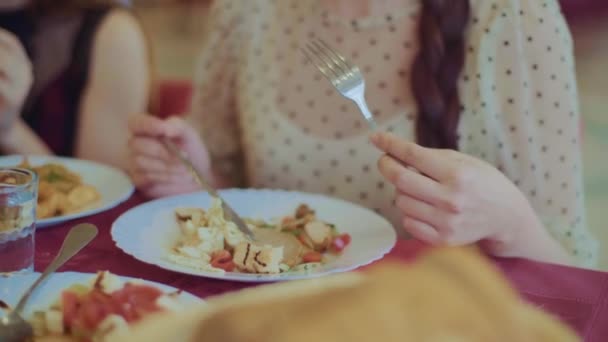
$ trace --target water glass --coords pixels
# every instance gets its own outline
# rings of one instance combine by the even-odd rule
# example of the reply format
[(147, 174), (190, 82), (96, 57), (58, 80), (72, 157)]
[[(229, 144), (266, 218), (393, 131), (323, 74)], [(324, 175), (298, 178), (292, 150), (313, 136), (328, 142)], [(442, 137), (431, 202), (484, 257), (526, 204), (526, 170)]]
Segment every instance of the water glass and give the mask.
[(0, 275), (10, 275), (20, 273), (25, 273), (33, 271), (35, 247), (34, 237), (35, 233), (36, 211), (38, 180), (36, 174), (30, 170), (17, 168), (0, 168)]

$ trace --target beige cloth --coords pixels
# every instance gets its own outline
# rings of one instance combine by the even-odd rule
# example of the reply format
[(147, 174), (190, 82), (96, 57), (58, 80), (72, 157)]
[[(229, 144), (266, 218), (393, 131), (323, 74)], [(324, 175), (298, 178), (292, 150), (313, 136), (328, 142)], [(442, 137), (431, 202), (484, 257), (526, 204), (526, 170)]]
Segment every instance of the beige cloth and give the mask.
[[(209, 26), (196, 76), (197, 91), (190, 120), (203, 134), (217, 166), (224, 172), (243, 171), (250, 186), (300, 190), (337, 196), (375, 210), (388, 218), (400, 229), (400, 214), (393, 205), (394, 189), (383, 180), (375, 165), (380, 153), (368, 143), (368, 129), (354, 104), (342, 98), (302, 55), (299, 49), (310, 37), (321, 37), (360, 67), (367, 82), (367, 99), (383, 130), (391, 131), (406, 139), (413, 139), (416, 108), (409, 85), (410, 64), (419, 46), (415, 35), (420, 9), (419, 1), (403, 0), (403, 7), (384, 16), (363, 18), (351, 22), (339, 18), (326, 11), (321, 0), (216, 0), (207, 19)], [(585, 267), (596, 264), (597, 243), (586, 229), (583, 194), (579, 129), (579, 113), (571, 37), (556, 1), (473, 0), (471, 20), (466, 34), (467, 46), (466, 64), (459, 83), (463, 106), (459, 130), (461, 151), (485, 160), (501, 169), (526, 195), (552, 235)]]
[(113, 340), (134, 342), (145, 341), (169, 342), (174, 341), (236, 342), (313, 341), (380, 341), (384, 342), (401, 341), (480, 341), (561, 342), (578, 340), (574, 333), (548, 315), (520, 300), (498, 273), (484, 260), (470, 251), (446, 250), (432, 253), (408, 267), (400, 264), (388, 264), (377, 266), (367, 274), (348, 274), (309, 281), (286, 283), (259, 287), (213, 299), (205, 306), (181, 313), (152, 318), (135, 327), (132, 333)]

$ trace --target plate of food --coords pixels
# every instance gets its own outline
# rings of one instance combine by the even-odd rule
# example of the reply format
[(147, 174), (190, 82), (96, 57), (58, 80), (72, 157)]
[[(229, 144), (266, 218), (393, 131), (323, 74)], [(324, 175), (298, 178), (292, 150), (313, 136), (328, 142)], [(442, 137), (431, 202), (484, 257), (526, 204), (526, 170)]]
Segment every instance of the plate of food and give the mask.
[[(166, 285), (134, 278), (118, 276), (105, 271), (95, 274), (71, 272), (55, 273), (34, 292), (23, 312), (23, 317), (32, 324), (37, 341), (112, 341), (112, 336), (125, 333), (133, 323), (137, 322), (154, 314), (184, 310), (193, 305), (202, 303), (201, 299), (190, 294)], [(38, 273), (0, 277), (0, 311), (9, 309), (15, 305), (23, 293), (38, 277)]]
[(126, 212), (113, 223), (111, 234), (118, 248), (140, 260), (176, 272), (218, 279), (248, 282), (267, 282), (310, 278), (352, 270), (381, 258), (392, 249), (396, 241), (396, 232), (387, 220), (370, 210), (348, 202), (321, 195), (278, 190), (231, 189), (220, 191), (221, 195), (247, 223), (256, 235), (256, 241), (250, 241), (239, 231), (234, 223), (225, 219), (220, 201), (212, 198), (205, 192), (174, 196), (145, 203)]
[(123, 172), (115, 168), (90, 161), (64, 157), (44, 156), (6, 156), (0, 158), (0, 167), (17, 167), (30, 169), (38, 174), (39, 180), (38, 202), (37, 209), (37, 227), (44, 227), (108, 210), (129, 198), (134, 191), (134, 187), (129, 177)]

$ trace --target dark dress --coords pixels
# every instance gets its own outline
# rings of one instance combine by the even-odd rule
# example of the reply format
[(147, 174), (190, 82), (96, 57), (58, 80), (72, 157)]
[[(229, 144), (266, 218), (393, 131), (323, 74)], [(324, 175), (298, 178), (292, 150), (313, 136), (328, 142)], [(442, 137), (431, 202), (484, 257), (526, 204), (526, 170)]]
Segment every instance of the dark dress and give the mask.
[(68, 14), (57, 14), (47, 17), (36, 15), (27, 10), (0, 12), (0, 26), (16, 35), (24, 46), (33, 66), (34, 76), (34, 83), (22, 110), (22, 118), (41, 138), (56, 155), (73, 156), (79, 117), (79, 109), (87, 83), (93, 44), (99, 25), (112, 9), (109, 5)]

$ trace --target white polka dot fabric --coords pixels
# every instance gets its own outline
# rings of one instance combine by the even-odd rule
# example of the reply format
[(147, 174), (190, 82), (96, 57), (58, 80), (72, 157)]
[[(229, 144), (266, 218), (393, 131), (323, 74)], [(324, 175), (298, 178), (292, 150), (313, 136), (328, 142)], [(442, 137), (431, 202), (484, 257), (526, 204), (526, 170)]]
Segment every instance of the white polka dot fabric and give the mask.
[[(360, 67), (366, 80), (368, 102), (382, 129), (413, 140), (416, 108), (409, 84), (410, 66), (418, 48), (416, 29), (421, 8), (417, 1), (404, 1), (404, 6), (383, 16), (347, 21), (328, 12), (320, 0), (216, 0), (208, 20), (209, 27), (196, 76), (197, 89), (190, 120), (202, 132), (215, 161), (225, 170), (242, 171), (250, 186), (289, 189), (323, 193), (353, 201), (381, 213), (399, 227), (400, 215), (393, 205), (394, 189), (384, 182), (376, 168), (378, 153), (368, 142), (368, 129), (354, 104), (340, 96), (302, 55), (300, 48), (309, 38), (321, 37)], [(585, 266), (595, 265), (597, 245), (586, 229), (583, 197), (579, 131), (579, 117), (571, 38), (556, 1), (476, 0), (472, 2), (472, 14), (467, 32), (467, 58), (459, 85), (463, 106), (459, 130), (461, 151), (483, 159), (498, 167), (524, 192), (554, 237)]]

